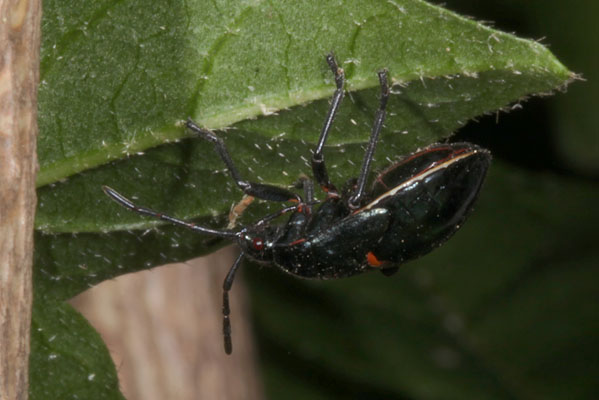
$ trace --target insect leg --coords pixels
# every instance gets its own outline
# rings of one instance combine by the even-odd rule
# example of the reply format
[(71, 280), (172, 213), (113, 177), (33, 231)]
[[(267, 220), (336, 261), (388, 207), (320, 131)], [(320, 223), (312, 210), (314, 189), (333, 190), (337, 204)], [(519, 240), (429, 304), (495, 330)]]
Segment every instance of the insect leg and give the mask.
[(330, 181), (327, 171), (323, 155), (323, 148), (329, 134), (331, 127), (344, 95), (344, 86), (345, 78), (343, 69), (338, 66), (332, 53), (326, 56), (327, 63), (335, 75), (336, 90), (331, 101), (331, 104), (322, 129), (319, 140), (312, 157), (312, 166), (314, 177), (323, 190), (330, 196), (339, 197), (337, 189)]
[(360, 207), (360, 202), (364, 194), (365, 186), (369, 170), (381, 129), (385, 119), (386, 113), (385, 109), (387, 104), (390, 92), (388, 82), (387, 71), (382, 69), (378, 74), (381, 90), (380, 105), (376, 113), (367, 149), (363, 161), (360, 174), (358, 178), (356, 191), (349, 199), (348, 204), (352, 209), (356, 209)]
[(314, 184), (311, 179), (305, 176), (302, 176), (295, 187), (299, 188), (303, 188), (304, 197), (304, 204), (299, 207), (298, 211), (307, 215), (311, 215), (313, 206), (314, 205), (319, 203), (314, 199)]
[(199, 136), (215, 145), (215, 149), (227, 167), (232, 177), (238, 186), (243, 190), (245, 194), (265, 200), (285, 202), (288, 201), (301, 202), (301, 198), (296, 194), (286, 189), (271, 185), (263, 184), (247, 181), (242, 179), (227, 150), (223, 140), (212, 132), (200, 127), (191, 120), (187, 120), (186, 127), (191, 130)]
[(197, 231), (201, 233), (224, 237), (236, 237), (239, 235), (235, 232), (231, 231), (216, 230), (195, 225), (194, 223), (187, 222), (147, 208), (135, 205), (132, 201), (118, 193), (113, 189), (107, 186), (103, 186), (103, 191), (113, 200), (122, 206), (136, 213), (156, 218)]
[(222, 308), (223, 318), (223, 326), (224, 348), (227, 355), (232, 353), (231, 327), (230, 316), (229, 293), (232, 286), (236, 272), (241, 263), (244, 253), (242, 252), (238, 257), (230, 269), (224, 281), (223, 286), (223, 304)]
[[(264, 217), (252, 225), (252, 227), (256, 227), (267, 223), (287, 213), (297, 211), (301, 206), (302, 208), (303, 203), (297, 205), (286, 207), (274, 213), (268, 215)], [(240, 231), (244, 233), (244, 230)]]
[(310, 205), (314, 204), (314, 185), (312, 181), (308, 178), (303, 178), (302, 181), (302, 185), (304, 192), (304, 194), (305, 202)]

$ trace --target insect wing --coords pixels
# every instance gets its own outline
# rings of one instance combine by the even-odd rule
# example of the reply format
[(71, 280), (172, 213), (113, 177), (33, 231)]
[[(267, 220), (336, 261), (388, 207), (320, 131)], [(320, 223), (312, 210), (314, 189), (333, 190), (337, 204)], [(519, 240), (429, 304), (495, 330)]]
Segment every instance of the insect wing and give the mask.
[(389, 210), (391, 214), (390, 227), (376, 251), (381, 260), (399, 263), (422, 256), (439, 246), (457, 231), (471, 211), (479, 192), (490, 162), (491, 157), (487, 151), (465, 142), (447, 145), (435, 145), (409, 156), (380, 174), (375, 183), (373, 190), (373, 200), (364, 208), (383, 207)]

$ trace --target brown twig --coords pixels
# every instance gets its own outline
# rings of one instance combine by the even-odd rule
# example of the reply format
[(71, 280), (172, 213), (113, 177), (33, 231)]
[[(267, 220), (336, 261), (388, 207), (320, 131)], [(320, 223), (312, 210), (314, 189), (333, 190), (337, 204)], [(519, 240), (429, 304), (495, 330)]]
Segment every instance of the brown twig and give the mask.
[(31, 271), (33, 244), (33, 226), (36, 201), (35, 188), (35, 178), (37, 169), (36, 146), (37, 122), (37, 89), (39, 78), (39, 59), (41, 3), (37, 0), (0, 0), (0, 396), (1, 400), (26, 399), (28, 395), (29, 338), (32, 294)]

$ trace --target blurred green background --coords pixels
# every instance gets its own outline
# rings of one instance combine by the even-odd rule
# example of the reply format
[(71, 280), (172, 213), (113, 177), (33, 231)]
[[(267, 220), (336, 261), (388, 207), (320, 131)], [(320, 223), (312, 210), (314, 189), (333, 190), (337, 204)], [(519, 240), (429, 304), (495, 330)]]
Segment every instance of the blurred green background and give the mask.
[(491, 21), (496, 28), (541, 41), (571, 70), (581, 74), (586, 81), (573, 83), (565, 93), (533, 98), (507, 113), (486, 116), (471, 122), (452, 139), (472, 141), (492, 150), (494, 162), (473, 215), (461, 231), (443, 247), (419, 260), (405, 265), (390, 279), (376, 273), (338, 281), (316, 282), (295, 280), (269, 268), (244, 268), (245, 279), (250, 283), (254, 324), (267, 392), (270, 399), (587, 399), (599, 398), (599, 304), (596, 287), (599, 280), (599, 209), (599, 136), (597, 119), (599, 64), (599, 37), (594, 19), (599, 13), (599, 5), (592, 1), (580, 1), (566, 4), (557, 0), (501, 1), (447, 0), (445, 7), (478, 20)]

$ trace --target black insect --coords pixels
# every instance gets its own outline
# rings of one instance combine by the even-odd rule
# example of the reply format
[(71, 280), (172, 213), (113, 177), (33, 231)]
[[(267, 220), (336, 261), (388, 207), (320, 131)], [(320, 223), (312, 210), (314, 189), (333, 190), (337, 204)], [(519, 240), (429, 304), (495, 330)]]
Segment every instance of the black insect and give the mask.
[[(143, 207), (138, 206), (109, 187), (103, 187), (105, 193), (122, 206), (135, 212), (164, 220), (202, 233), (236, 240), (242, 251), (225, 278), (223, 286), (223, 330), (225, 352), (230, 355), (232, 349), (229, 299), (228, 295), (243, 257), (248, 257), (260, 263), (273, 264), (284, 271), (301, 278), (334, 279), (355, 275), (366, 271), (377, 270), (388, 276), (396, 272), (400, 264), (426, 254), (443, 243), (457, 231), (468, 215), (479, 192), (491, 159), (490, 152), (469, 143), (437, 144), (408, 155), (379, 174), (369, 191), (365, 190), (371, 162), (385, 117), (389, 91), (387, 70), (378, 72), (381, 90), (380, 104), (376, 115), (359, 176), (347, 182), (341, 192), (329, 180), (323, 154), (323, 149), (336, 113), (344, 96), (344, 73), (332, 56), (325, 58), (335, 77), (336, 89), (317, 145), (312, 156), (313, 177), (327, 195), (322, 202), (315, 201), (313, 183), (308, 179), (302, 179), (304, 198), (289, 190), (271, 185), (252, 182), (242, 179), (220, 137), (189, 120), (186, 127), (202, 138), (212, 142), (236, 183), (247, 195), (268, 201), (288, 202), (292, 204), (238, 231), (212, 229), (195, 225)], [(272, 225), (272, 221), (285, 214), (290, 214), (289, 220), (284, 225)]]

